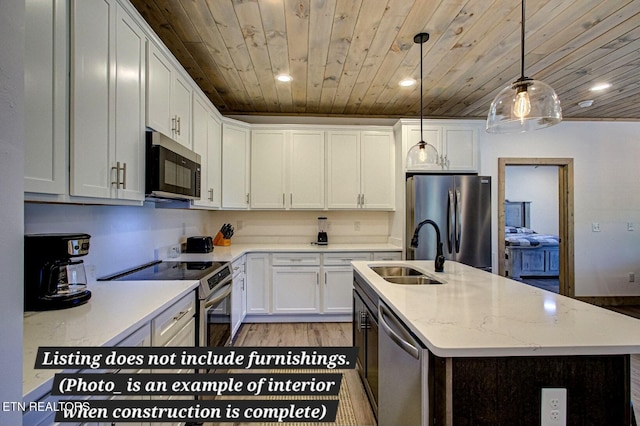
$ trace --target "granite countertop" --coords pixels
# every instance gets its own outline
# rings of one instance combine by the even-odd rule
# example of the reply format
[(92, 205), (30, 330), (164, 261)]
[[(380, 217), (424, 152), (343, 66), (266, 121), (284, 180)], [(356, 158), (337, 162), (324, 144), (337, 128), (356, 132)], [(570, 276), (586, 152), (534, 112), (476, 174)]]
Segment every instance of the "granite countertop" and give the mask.
[[(441, 357), (531, 356), (582, 355), (640, 353), (640, 320), (476, 269), (456, 262), (446, 262), (444, 273), (434, 273), (434, 261), (362, 262), (353, 262), (354, 267), (379, 295), (407, 325), (431, 352)], [(375, 264), (409, 265), (447, 283), (438, 285), (400, 285), (387, 282), (369, 268)]]
[(350, 244), (343, 243), (321, 246), (314, 244), (302, 244), (262, 243), (248, 244), (233, 244), (229, 246), (215, 246), (213, 252), (200, 254), (192, 253), (183, 253), (177, 258), (167, 259), (165, 260), (196, 261), (232, 261), (247, 253), (256, 252), (315, 252), (319, 253), (338, 252), (364, 252), (387, 251), (402, 251), (400, 247), (386, 243)]
[(197, 287), (198, 281), (110, 281), (89, 284), (88, 288), (92, 293), (91, 299), (85, 304), (68, 309), (38, 312), (24, 312), (23, 365), (23, 395), (25, 401), (34, 401), (50, 392), (54, 374), (62, 370), (52, 370), (34, 369), (38, 346), (113, 346), (128, 336), (180, 298)]

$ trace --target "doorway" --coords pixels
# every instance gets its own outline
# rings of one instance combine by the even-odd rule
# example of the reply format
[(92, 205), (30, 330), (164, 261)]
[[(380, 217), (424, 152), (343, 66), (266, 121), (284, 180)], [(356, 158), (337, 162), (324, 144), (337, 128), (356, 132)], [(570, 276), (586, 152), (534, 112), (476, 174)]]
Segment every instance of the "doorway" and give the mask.
[(566, 296), (574, 297), (575, 293), (574, 273), (573, 186), (573, 159), (569, 158), (499, 158), (498, 183), (498, 274), (505, 277), (507, 267), (505, 257), (506, 250), (505, 237), (505, 227), (506, 223), (505, 210), (506, 172), (507, 166), (558, 166), (558, 227), (559, 245), (558, 249), (559, 271), (559, 293)]

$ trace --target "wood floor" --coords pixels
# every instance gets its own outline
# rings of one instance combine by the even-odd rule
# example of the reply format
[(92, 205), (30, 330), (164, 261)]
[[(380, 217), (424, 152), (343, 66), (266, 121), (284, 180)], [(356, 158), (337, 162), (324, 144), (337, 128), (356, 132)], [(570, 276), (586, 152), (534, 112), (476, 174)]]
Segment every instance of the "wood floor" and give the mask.
[[(352, 346), (352, 323), (248, 323), (242, 325), (233, 346), (246, 346), (250, 347), (271, 346)], [(347, 383), (350, 399), (356, 419), (355, 426), (376, 425), (375, 418), (360, 379), (356, 370), (344, 370), (343, 381)], [(258, 423), (215, 423), (215, 426), (254, 426)], [(213, 426), (213, 423), (205, 423), (206, 426)]]

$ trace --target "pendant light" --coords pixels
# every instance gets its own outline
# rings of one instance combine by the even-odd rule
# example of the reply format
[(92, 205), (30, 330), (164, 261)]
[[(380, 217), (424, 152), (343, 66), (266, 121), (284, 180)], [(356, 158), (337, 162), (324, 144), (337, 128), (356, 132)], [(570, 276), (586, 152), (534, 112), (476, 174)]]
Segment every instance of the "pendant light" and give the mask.
[(522, 0), (521, 41), (521, 77), (500, 91), (491, 104), (486, 125), (487, 132), (494, 133), (513, 133), (531, 131), (551, 126), (559, 123), (562, 119), (562, 113), (559, 99), (553, 89), (545, 83), (524, 76), (525, 64), (525, 0)]
[(432, 145), (424, 141), (423, 134), (423, 45), (429, 38), (429, 33), (420, 33), (414, 36), (414, 42), (420, 44), (420, 141), (409, 149), (406, 158), (406, 169), (413, 169), (426, 168), (429, 166), (436, 165), (440, 165), (436, 148)]

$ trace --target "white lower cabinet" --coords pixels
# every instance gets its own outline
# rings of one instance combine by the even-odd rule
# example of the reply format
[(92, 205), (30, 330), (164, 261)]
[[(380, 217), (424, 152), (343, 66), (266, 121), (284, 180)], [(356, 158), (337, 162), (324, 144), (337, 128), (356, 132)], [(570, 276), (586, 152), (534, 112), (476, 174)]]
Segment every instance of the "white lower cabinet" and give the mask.
[(231, 338), (233, 339), (239, 329), (246, 314), (246, 287), (245, 256), (242, 256), (241, 258), (233, 262), (232, 266), (233, 274), (233, 287), (231, 295)]
[(320, 270), (319, 266), (278, 266), (272, 268), (273, 300), (273, 313), (293, 313), (297, 314), (316, 313), (320, 313)]
[(288, 315), (302, 321), (312, 321), (322, 319), (343, 321), (352, 311), (353, 270), (350, 262), (357, 261), (384, 260), (401, 260), (401, 252), (327, 252), (323, 253), (303, 252), (252, 253), (247, 255), (246, 266), (246, 279), (247, 297), (246, 302), (247, 316), (264, 321), (274, 321), (281, 320)]
[(247, 253), (245, 275), (246, 273), (246, 311), (247, 315), (254, 314), (270, 314), (271, 289), (269, 269), (270, 269), (269, 258), (269, 254), (265, 253)]

